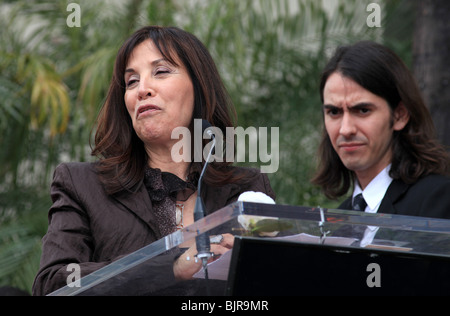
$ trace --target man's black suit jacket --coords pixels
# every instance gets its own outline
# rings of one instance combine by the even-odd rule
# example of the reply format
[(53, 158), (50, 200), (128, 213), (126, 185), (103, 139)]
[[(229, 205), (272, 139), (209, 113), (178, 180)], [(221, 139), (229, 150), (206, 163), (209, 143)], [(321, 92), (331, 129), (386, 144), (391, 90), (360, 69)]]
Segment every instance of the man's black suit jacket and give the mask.
[[(388, 189), (384, 197), (378, 210), (378, 213), (392, 214), (450, 219), (450, 178), (440, 175), (429, 175), (422, 178), (414, 184), (407, 184), (400, 180), (393, 180)], [(352, 210), (352, 198), (348, 197), (338, 208)]]

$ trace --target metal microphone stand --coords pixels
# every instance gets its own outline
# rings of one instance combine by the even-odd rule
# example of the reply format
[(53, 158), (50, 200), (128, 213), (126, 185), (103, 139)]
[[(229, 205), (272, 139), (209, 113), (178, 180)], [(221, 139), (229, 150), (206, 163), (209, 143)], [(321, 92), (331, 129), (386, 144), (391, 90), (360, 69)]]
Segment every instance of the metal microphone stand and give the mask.
[[(207, 263), (209, 259), (214, 255), (210, 250), (210, 244), (209, 233), (205, 232), (197, 236), (196, 236), (196, 243), (197, 251), (196, 260), (201, 260), (203, 269), (205, 274), (206, 287), (207, 295), (210, 295), (208, 272)], [(201, 185), (203, 177), (213, 150), (215, 146), (215, 137), (211, 137), (213, 138), (213, 143), (210, 150), (204, 166), (198, 181), (198, 193), (194, 210), (194, 222), (204, 217), (205, 213), (205, 206), (201, 197)], [(199, 233), (199, 231), (196, 232)]]

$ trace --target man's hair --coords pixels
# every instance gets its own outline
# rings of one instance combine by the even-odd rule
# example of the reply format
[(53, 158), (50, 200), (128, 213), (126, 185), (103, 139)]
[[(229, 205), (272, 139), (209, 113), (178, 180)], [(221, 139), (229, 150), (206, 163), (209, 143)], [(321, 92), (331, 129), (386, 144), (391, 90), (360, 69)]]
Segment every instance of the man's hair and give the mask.
[[(435, 131), (431, 116), (424, 102), (414, 77), (400, 58), (390, 49), (380, 44), (369, 41), (362, 41), (352, 45), (338, 47), (335, 53), (324, 68), (320, 82), (320, 96), (323, 104), (324, 99), (323, 92), (327, 80), (331, 74), (338, 73), (347, 78), (351, 79), (365, 89), (387, 101), (392, 113), (401, 102), (409, 113), (409, 121), (403, 130), (393, 132), (392, 149), (393, 155), (391, 163), (390, 176), (394, 179), (400, 179), (407, 183), (414, 183), (420, 178), (431, 173), (438, 174), (449, 174), (449, 168), (450, 158), (444, 147), (436, 140)], [(324, 126), (318, 153), (319, 160), (317, 173), (312, 180), (312, 183), (320, 186), (327, 197), (334, 199), (344, 195), (354, 183), (355, 175), (353, 171), (347, 169), (342, 162), (334, 149)]]

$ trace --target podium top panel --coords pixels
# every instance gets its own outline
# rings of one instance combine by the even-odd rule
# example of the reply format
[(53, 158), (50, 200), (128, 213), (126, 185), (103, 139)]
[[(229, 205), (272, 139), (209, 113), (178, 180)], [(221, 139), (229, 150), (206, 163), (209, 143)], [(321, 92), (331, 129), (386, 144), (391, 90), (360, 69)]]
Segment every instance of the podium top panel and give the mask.
[[(297, 243), (337, 245), (342, 246), (414, 253), (424, 253), (439, 256), (450, 256), (450, 220), (432, 218), (404, 216), (388, 214), (377, 214), (312, 207), (236, 202), (221, 209), (182, 229), (144, 247), (80, 279), (78, 283), (69, 284), (48, 295), (157, 295), (174, 294), (166, 289), (176, 289), (175, 295), (189, 293), (195, 282), (188, 285), (180, 292), (179, 282), (173, 279), (173, 275), (161, 277), (164, 273), (170, 273), (173, 262), (189, 242), (195, 242), (195, 238), (202, 234), (214, 235), (228, 233), (238, 236), (246, 236), (258, 238), (271, 238)], [(227, 271), (218, 272), (223, 276), (218, 278), (226, 282)]]

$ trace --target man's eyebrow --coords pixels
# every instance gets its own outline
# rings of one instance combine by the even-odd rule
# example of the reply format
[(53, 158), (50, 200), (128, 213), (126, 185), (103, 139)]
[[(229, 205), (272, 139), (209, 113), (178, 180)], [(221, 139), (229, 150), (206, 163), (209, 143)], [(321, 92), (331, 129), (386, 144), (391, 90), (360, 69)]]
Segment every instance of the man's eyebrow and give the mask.
[(355, 109), (363, 108), (372, 107), (376, 106), (375, 105), (375, 104), (370, 102), (362, 102), (349, 106), (350, 109), (356, 108)]
[(328, 104), (324, 104), (323, 107), (324, 111), (326, 109), (336, 109), (341, 107), (339, 107), (334, 105)]
[[(356, 104), (348, 106), (349, 109), (357, 109), (370, 107), (374, 107), (376, 105), (370, 102), (361, 102)], [(323, 104), (323, 109), (332, 109), (343, 108), (340, 106), (338, 106), (330, 104)]]

